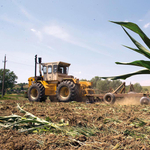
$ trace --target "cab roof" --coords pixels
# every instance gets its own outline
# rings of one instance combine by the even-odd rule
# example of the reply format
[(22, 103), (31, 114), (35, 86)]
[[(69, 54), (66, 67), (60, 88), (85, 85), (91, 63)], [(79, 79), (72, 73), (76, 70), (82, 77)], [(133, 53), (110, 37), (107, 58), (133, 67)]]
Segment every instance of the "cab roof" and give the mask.
[(45, 66), (50, 65), (59, 65), (69, 67), (71, 64), (65, 62), (59, 61), (58, 62), (54, 62), (44, 63), (40, 63), (43, 65), (47, 65)]

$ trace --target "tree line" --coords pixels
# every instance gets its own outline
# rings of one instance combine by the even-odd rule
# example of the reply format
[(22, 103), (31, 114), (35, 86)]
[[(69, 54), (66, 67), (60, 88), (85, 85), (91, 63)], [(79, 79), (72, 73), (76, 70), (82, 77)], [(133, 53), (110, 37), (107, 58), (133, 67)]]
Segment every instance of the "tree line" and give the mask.
[[(113, 80), (103, 79), (100, 77), (96, 76), (89, 81), (92, 82), (92, 88), (95, 89), (96, 93), (106, 93), (111, 92), (118, 88), (123, 82), (120, 80)], [(146, 88), (142, 88), (142, 87), (139, 83), (135, 83), (134, 85), (133, 83), (134, 91), (138, 93), (141, 92), (145, 92), (149, 90)], [(126, 91), (124, 92), (128, 93), (130, 86), (131, 85), (129, 85), (125, 87)], [(87, 81), (86, 79), (81, 79), (82, 81), (84, 81), (82, 80)]]
[[(10, 94), (15, 93), (23, 93), (28, 89), (27, 86), (28, 83), (19, 83), (18, 85), (16, 81), (18, 78), (14, 72), (9, 70), (10, 69), (5, 69), (5, 81), (4, 83), (5, 87), (4, 94), (6, 93)], [(111, 92), (121, 85), (122, 83), (122, 81), (118, 80), (113, 80), (101, 79), (101, 77), (95, 76), (89, 81), (93, 83), (92, 86), (93, 89), (95, 89), (96, 93), (106, 93)], [(141, 85), (138, 83), (136, 83), (132, 86), (134, 86), (135, 92), (144, 92), (149, 90), (147, 88), (143, 89)], [(4, 70), (2, 69), (0, 69), (0, 94), (2, 90), (3, 74)], [(126, 86), (126, 93), (129, 89), (129, 86)], [(85, 79), (80, 79), (86, 81), (88, 81)]]

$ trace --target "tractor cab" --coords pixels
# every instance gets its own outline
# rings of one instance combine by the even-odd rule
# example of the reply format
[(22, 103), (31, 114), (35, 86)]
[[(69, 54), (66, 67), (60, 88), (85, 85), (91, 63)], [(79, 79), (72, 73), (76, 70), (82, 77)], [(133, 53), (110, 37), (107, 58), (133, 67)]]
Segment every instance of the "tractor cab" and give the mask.
[(46, 81), (59, 82), (63, 80), (61, 79), (68, 78), (73, 78), (73, 76), (68, 76), (68, 73), (70, 64), (68, 63), (63, 62), (59, 61), (60, 62), (43, 63), (41, 63), (42, 67), (43, 75), (43, 80)]

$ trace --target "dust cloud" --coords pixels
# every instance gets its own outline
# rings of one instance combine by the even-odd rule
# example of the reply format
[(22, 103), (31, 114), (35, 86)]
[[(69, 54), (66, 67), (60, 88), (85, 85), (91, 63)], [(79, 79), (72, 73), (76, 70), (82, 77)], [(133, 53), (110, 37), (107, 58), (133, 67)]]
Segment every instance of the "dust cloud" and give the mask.
[(129, 98), (125, 97), (127, 98), (118, 99), (116, 100), (115, 105), (140, 105), (140, 97), (135, 97)]

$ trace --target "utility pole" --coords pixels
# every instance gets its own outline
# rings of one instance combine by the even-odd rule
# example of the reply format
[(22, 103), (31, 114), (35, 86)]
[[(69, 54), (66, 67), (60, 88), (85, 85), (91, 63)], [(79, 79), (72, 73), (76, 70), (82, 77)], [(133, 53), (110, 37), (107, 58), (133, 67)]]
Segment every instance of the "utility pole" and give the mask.
[(5, 74), (6, 62), (6, 56), (5, 54), (4, 61), (4, 66), (3, 75), (2, 88), (2, 98), (4, 95), (4, 88), (5, 84), (4, 86), (5, 78)]

